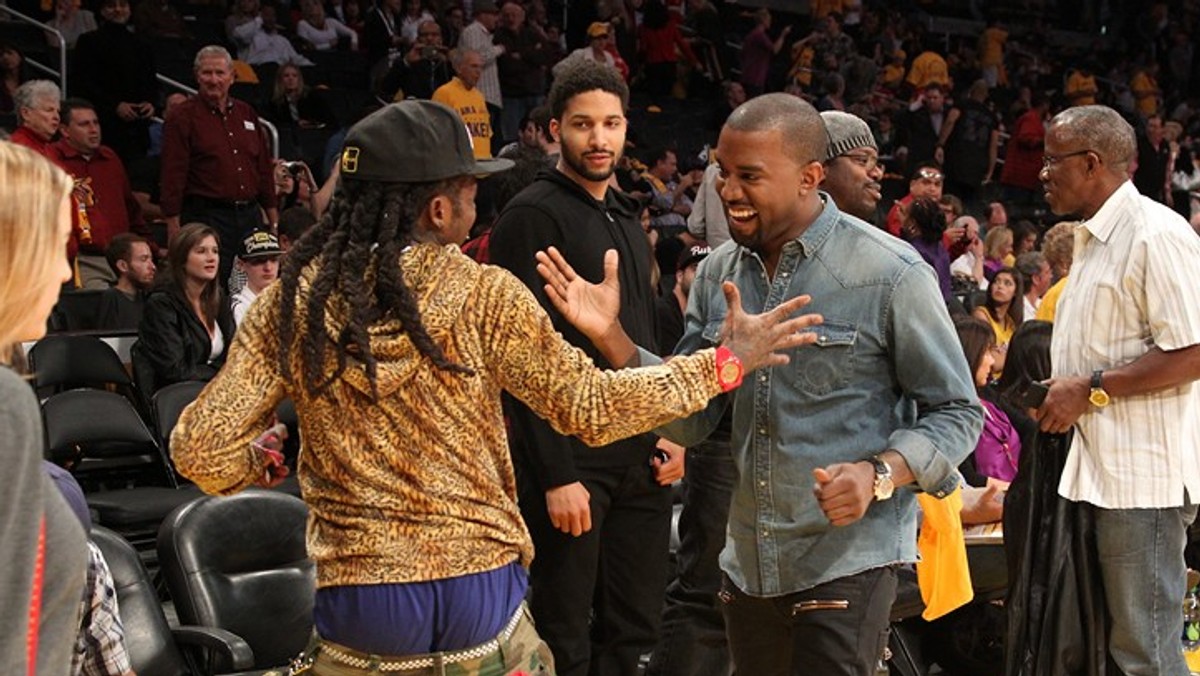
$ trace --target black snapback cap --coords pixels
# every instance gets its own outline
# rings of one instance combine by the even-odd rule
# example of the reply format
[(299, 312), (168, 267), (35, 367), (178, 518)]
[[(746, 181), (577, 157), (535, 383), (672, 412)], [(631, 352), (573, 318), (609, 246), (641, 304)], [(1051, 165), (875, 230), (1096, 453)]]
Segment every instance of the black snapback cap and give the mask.
[(369, 181), (393, 183), (418, 183), (438, 181), (462, 175), (484, 176), (511, 168), (514, 162), (506, 159), (476, 160), (466, 124), (455, 110), (442, 104), (425, 100), (408, 100), (388, 105), (364, 118), (350, 129), (344, 141), (339, 170), (343, 177)]

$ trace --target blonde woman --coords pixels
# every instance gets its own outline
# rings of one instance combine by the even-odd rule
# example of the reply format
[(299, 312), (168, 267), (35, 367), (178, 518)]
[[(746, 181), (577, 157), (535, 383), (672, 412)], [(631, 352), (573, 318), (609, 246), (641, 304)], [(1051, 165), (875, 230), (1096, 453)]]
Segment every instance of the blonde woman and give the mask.
[(1013, 253), (1014, 245), (1013, 231), (1006, 226), (988, 228), (984, 241), (984, 270), (986, 278), (990, 281), (1000, 269), (1007, 266), (1005, 259)]
[(4, 489), (0, 491), (0, 629), (0, 673), (54, 675), (69, 674), (79, 617), (87, 559), (83, 529), (50, 479), (41, 470), (43, 435), (39, 407), (29, 383), (13, 370), (12, 357), (21, 343), (41, 339), (63, 283), (72, 278), (65, 252), (71, 226), (70, 195), (73, 184), (69, 176), (32, 150), (0, 141), (0, 465), (7, 474)]

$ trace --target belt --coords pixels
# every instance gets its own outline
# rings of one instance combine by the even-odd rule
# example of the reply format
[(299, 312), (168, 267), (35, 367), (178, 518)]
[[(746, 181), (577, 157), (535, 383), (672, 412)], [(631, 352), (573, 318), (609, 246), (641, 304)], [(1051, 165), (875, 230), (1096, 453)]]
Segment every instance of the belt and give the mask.
[(184, 200), (200, 208), (246, 209), (259, 206), (256, 200), (225, 200), (195, 195), (187, 195)]
[(385, 656), (365, 654), (322, 640), (318, 648), (319, 652), (335, 662), (361, 670), (375, 670), (379, 672), (400, 672), (431, 668), (438, 664), (454, 664), (490, 656), (500, 649), (500, 644), (512, 637), (523, 617), (525, 610), (523, 603), (498, 636), (483, 643), (469, 648), (426, 655), (394, 661), (384, 661)]

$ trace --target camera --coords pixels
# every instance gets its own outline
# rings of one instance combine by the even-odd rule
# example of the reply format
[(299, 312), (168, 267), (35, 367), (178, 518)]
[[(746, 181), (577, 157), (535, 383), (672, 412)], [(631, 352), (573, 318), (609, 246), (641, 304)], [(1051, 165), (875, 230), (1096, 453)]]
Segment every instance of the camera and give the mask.
[(292, 161), (283, 163), (283, 168), (290, 174), (294, 176), (299, 176), (303, 174), (305, 170), (305, 165), (299, 161)]
[(436, 59), (438, 55), (438, 51), (436, 47), (430, 45), (422, 46), (421, 53), (421, 58), (427, 60), (432, 60)]

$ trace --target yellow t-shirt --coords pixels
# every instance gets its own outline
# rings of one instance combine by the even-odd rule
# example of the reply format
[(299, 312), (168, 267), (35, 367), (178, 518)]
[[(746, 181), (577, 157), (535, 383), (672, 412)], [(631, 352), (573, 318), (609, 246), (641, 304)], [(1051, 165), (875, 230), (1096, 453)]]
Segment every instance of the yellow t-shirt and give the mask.
[[(1144, 71), (1139, 71), (1132, 79), (1130, 88), (1135, 97), (1138, 112), (1145, 116), (1156, 115), (1158, 106), (1157, 88), (1157, 82)], [(1139, 91), (1144, 93), (1139, 95)]]
[(846, 3), (845, 0), (814, 0), (812, 4), (812, 15), (813, 19), (823, 19), (831, 13), (845, 14)]
[(491, 158), (491, 142), (493, 131), (490, 125), (490, 117), (483, 93), (477, 88), (468, 90), (458, 77), (453, 77), (451, 81), (437, 89), (432, 96), (432, 100), (446, 105), (456, 110), (464, 121), (472, 140), (474, 155), (477, 159)]
[(1097, 102), (1094, 94), (1083, 95), (1076, 97), (1076, 92), (1093, 92), (1098, 91), (1094, 76), (1089, 75), (1085, 76), (1079, 71), (1074, 71), (1068, 78), (1065, 90), (1068, 100), (1074, 105), (1093, 105)]
[(983, 32), (980, 42), (980, 64), (984, 66), (999, 66), (1003, 61), (1003, 48), (1008, 36), (1007, 31), (997, 27), (990, 27)]
[(1068, 277), (1064, 277), (1050, 287), (1043, 296), (1036, 313), (1036, 319), (1044, 321), (1053, 322), (1055, 318), (1056, 310), (1056, 305), (1067, 282)]
[(949, 75), (947, 61), (937, 53), (930, 51), (926, 51), (916, 57), (912, 64), (906, 81), (919, 91), (933, 82), (947, 87), (951, 81)]

